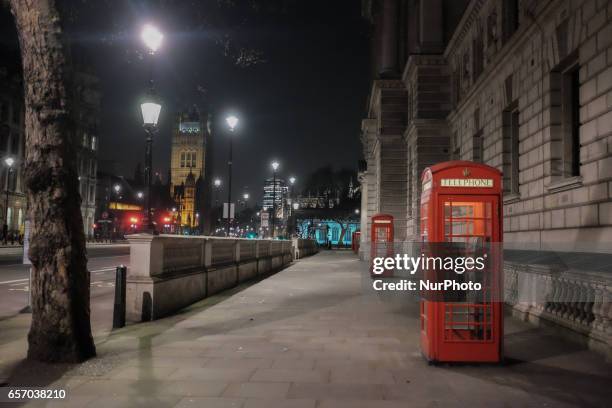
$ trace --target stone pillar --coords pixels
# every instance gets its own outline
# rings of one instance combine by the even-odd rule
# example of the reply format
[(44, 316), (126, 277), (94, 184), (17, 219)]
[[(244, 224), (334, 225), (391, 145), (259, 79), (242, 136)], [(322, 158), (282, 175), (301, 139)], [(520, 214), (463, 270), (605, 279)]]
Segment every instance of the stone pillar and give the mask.
[(381, 64), (379, 74), (383, 77), (390, 77), (397, 76), (398, 72), (398, 13), (399, 9), (397, 0), (382, 0), (382, 22), (381, 45)]
[(368, 171), (358, 173), (358, 179), (360, 183), (361, 199), (360, 222), (360, 230), (359, 253), (359, 257), (363, 260), (367, 259), (367, 255), (363, 252), (366, 250), (367, 234), (369, 234), (368, 225), (368, 181), (367, 183)]
[(442, 0), (428, 0), (420, 2), (419, 30), (420, 46), (420, 53), (442, 53), (444, 50), (444, 40), (443, 35), (444, 31), (443, 16), (443, 7)]
[(405, 69), (403, 79), (407, 88), (411, 89), (409, 105), (413, 107), (411, 120), (408, 125), (405, 140), (406, 147), (411, 153), (410, 162), (407, 168), (408, 179), (411, 189), (409, 205), (413, 211), (409, 216), (407, 221), (408, 241), (418, 241), (420, 232), (420, 216), (421, 176), (424, 169), (432, 165), (449, 159), (450, 132), (446, 118), (449, 114), (451, 105), (450, 100), (450, 76), (449, 69), (443, 55), (430, 55), (424, 56), (412, 55)]
[(361, 233), (360, 240), (360, 258), (364, 260), (369, 259), (370, 243), (371, 219), (372, 215), (378, 213), (378, 189), (376, 176), (378, 167), (376, 159), (377, 143), (377, 123), (376, 119), (364, 119), (362, 122), (362, 134), (361, 138), (364, 157), (367, 163), (367, 171), (360, 174), (360, 181), (362, 185)]
[(407, 117), (407, 94), (403, 82), (398, 80), (377, 80), (374, 84), (370, 106), (370, 116), (376, 118), (376, 140), (371, 155), (376, 165), (372, 170), (368, 166), (368, 179), (372, 178), (376, 191), (377, 212), (391, 214), (394, 218), (395, 242), (402, 242), (406, 239), (407, 189), (407, 169), (406, 146), (403, 140)]

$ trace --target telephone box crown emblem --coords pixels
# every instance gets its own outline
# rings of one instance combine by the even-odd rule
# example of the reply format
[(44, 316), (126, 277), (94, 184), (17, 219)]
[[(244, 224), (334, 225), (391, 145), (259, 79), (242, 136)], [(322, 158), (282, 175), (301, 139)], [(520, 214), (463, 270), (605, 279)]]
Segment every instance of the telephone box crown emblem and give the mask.
[(469, 177), (471, 174), (470, 170), (468, 168), (464, 168), (463, 173), (464, 177)]

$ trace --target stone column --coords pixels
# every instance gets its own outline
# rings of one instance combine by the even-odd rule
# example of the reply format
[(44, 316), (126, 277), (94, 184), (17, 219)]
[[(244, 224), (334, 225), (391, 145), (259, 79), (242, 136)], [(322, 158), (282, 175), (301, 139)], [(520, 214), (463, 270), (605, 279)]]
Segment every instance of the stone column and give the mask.
[(398, 72), (398, 12), (399, 10), (397, 0), (383, 0), (382, 13), (381, 53), (381, 58), (380, 73), (381, 77), (397, 76)]
[(377, 164), (375, 176), (377, 190), (378, 212), (394, 215), (395, 242), (403, 242), (406, 237), (407, 199), (407, 152), (406, 145), (403, 140), (403, 135), (406, 128), (407, 114), (407, 93), (402, 81), (396, 80), (380, 80), (375, 82), (374, 89), (374, 111), (377, 118), (377, 141), (374, 154)]
[(420, 46), (420, 53), (439, 53), (443, 52), (444, 44), (444, 40), (443, 35), (444, 31), (443, 20), (443, 7), (442, 0), (428, 0), (420, 2), (419, 30)]
[[(362, 122), (362, 134), (361, 138), (364, 157), (367, 163), (367, 171), (363, 173), (360, 181), (362, 184), (362, 200), (360, 250), (360, 258), (364, 260), (369, 259), (371, 222), (371, 217), (378, 212), (378, 189), (376, 176), (378, 167), (376, 159), (377, 141), (377, 123), (376, 119), (364, 119)], [(364, 189), (368, 194), (363, 194)]]

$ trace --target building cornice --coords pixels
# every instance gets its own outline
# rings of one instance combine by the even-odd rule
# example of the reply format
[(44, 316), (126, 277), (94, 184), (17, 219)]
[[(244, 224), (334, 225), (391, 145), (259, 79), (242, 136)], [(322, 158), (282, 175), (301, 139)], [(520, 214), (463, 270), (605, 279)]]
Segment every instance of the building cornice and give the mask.
[(482, 7), (486, 0), (472, 0), (468, 5), (462, 16), (462, 17), (446, 47), (443, 54), (447, 59), (450, 52), (455, 49), (457, 45), (461, 43), (471, 28), (476, 17), (482, 8)]

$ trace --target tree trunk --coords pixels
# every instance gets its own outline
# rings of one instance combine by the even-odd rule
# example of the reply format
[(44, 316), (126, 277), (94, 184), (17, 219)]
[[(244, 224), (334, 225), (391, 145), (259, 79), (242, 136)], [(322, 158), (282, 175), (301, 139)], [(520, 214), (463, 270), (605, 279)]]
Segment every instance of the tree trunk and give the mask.
[(55, 0), (10, 0), (11, 10), (14, 16), (20, 43), (24, 80), (25, 106), (25, 130), (26, 138), (24, 172), (26, 195), (29, 206), (28, 213), (32, 228), (31, 232), (29, 257), (32, 263), (32, 321), (28, 339), (29, 343), (28, 358), (48, 362), (80, 362), (96, 354), (91, 333), (89, 303), (89, 278), (77, 175), (74, 125), (71, 114), (69, 86), (70, 70), (68, 46), (63, 41), (64, 33), (57, 4)]

